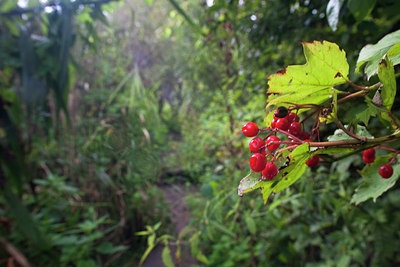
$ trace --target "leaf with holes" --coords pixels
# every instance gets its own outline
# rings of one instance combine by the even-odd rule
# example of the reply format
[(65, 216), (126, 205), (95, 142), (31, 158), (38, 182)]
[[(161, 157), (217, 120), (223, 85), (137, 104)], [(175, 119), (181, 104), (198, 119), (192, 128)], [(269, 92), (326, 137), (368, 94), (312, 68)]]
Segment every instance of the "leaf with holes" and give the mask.
[[(312, 43), (303, 43), (303, 49), (307, 63), (304, 65), (292, 65), (281, 71), (268, 77), (268, 81), (269, 89), (268, 89), (267, 124), (272, 120), (273, 110), (278, 106), (288, 106), (296, 104), (311, 104), (320, 105), (333, 97), (334, 86), (345, 83), (349, 72), (349, 66), (346, 57), (346, 53), (335, 44), (327, 41), (320, 42), (316, 41)], [(307, 109), (301, 109), (301, 112), (307, 111)]]

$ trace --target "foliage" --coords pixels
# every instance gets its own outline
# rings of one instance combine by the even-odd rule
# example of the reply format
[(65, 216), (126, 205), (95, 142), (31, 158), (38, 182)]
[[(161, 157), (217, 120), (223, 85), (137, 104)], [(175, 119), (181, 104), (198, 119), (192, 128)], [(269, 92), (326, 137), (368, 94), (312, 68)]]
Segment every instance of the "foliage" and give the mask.
[[(266, 121), (270, 126), (273, 114), (270, 107), (291, 106), (299, 113), (314, 110), (314, 114), (318, 112), (315, 125), (310, 132), (319, 131), (320, 122), (334, 122), (342, 131), (340, 141), (332, 138), (330, 142), (322, 143), (318, 140), (317, 144), (293, 141), (293, 152), (282, 157), (289, 159), (289, 163), (281, 167), (278, 176), (272, 180), (263, 181), (258, 177), (253, 175), (245, 177), (241, 182), (239, 189), (239, 195), (261, 187), (265, 203), (272, 192), (277, 193), (294, 183), (306, 170), (305, 162), (316, 154), (341, 154), (340, 158), (346, 157), (345, 153), (352, 155), (356, 151), (373, 146), (398, 153), (395, 148), (388, 148), (382, 145), (399, 139), (398, 129), (398, 119), (393, 116), (391, 110), (396, 93), (396, 82), (393, 64), (387, 56), (382, 55), (378, 75), (380, 82), (369, 87), (356, 86), (348, 80), (348, 65), (344, 53), (335, 44), (315, 42), (311, 44), (303, 43), (307, 64), (302, 66), (290, 66), (285, 70), (269, 76), (268, 100)], [(365, 129), (363, 134), (351, 132), (339, 121), (337, 113), (339, 107), (339, 103), (355, 97), (365, 95), (372, 91), (379, 95), (379, 100), (373, 100), (373, 104), (381, 108), (379, 113), (382, 120), (391, 122), (394, 131), (385, 137), (372, 138)], [(378, 196), (391, 187), (398, 176), (386, 183), (391, 186), (382, 187), (368, 181), (354, 197), (354, 202), (360, 203), (361, 199), (365, 200), (369, 198)], [(353, 92), (339, 91), (333, 87), (347, 82), (359, 91)], [(338, 99), (337, 94), (347, 94), (345, 97)], [(380, 46), (389, 46), (384, 42), (380, 41)], [(358, 121), (353, 121), (353, 125), (357, 128)], [(274, 158), (282, 152), (276, 151)], [(363, 121), (368, 121), (371, 117), (366, 117)], [(365, 172), (361, 172), (362, 176), (367, 176)], [(318, 150), (310, 150), (311, 146)], [(385, 36), (382, 40), (388, 40)], [(364, 197), (359, 197), (360, 193)]]
[[(266, 75), (288, 65), (287, 76), (292, 70), (307, 71), (319, 61), (316, 55), (328, 47), (336, 51), (334, 69), (317, 87), (304, 89), (311, 94), (321, 93), (321, 97), (314, 99), (316, 104), (330, 104), (348, 90), (347, 79), (365, 87), (380, 81), (386, 85), (381, 92), (382, 106), (376, 107), (374, 95), (379, 86), (368, 91), (363, 99), (334, 104), (334, 113), (347, 125), (358, 125), (354, 133), (365, 136), (384, 136), (393, 132), (391, 116), (384, 115), (387, 109), (399, 116), (398, 94), (394, 94), (398, 59), (397, 33), (399, 1), (300, 1), (296, 0), (212, 1), (127, 1), (110, 3), (106, 0), (78, 1), (28, 1), (25, 7), (15, 1), (0, 2), (0, 186), (0, 236), (0, 262), (24, 266), (26, 262), (42, 266), (135, 266), (152, 256), (152, 248), (157, 244), (164, 246), (161, 259), (167, 267), (183, 258), (186, 247), (199, 266), (251, 266), (290, 265), (393, 266), (399, 264), (398, 207), (398, 165), (393, 179), (383, 180), (371, 175), (374, 164), (366, 168), (362, 163), (358, 151), (327, 149), (323, 151), (304, 145), (283, 155), (292, 157), (290, 178), (264, 187), (264, 194), (277, 189), (263, 206), (258, 194), (249, 192), (247, 197), (240, 198), (234, 187), (248, 170), (248, 142), (240, 133), (241, 125), (249, 120), (265, 127)], [(165, 204), (161, 187), (182, 183), (196, 187), (198, 192), (188, 197), (192, 220), (180, 233), (174, 233), (170, 222), (173, 215)], [(324, 118), (319, 136), (329, 141), (353, 138), (342, 129), (335, 131), (332, 116)], [(323, 164), (311, 170), (303, 166), (310, 150), (315, 154), (328, 153)], [(377, 150), (376, 164), (389, 160), (390, 155)], [(253, 172), (244, 190), (260, 185)], [(283, 98), (301, 92), (297, 90), (282, 92), (281, 84), (277, 90)], [(369, 68), (371, 75), (367, 81), (360, 75)], [(301, 41), (307, 52), (307, 64), (301, 52)], [(302, 116), (310, 113), (312, 109), (302, 109)], [(375, 54), (374, 49), (382, 50), (382, 56)], [(345, 75), (334, 77), (339, 69)], [(384, 62), (376, 58), (388, 55)], [(372, 51), (363, 45), (371, 43)], [(334, 7), (335, 12), (328, 12), (328, 7)], [(376, 184), (380, 190), (370, 190)]]

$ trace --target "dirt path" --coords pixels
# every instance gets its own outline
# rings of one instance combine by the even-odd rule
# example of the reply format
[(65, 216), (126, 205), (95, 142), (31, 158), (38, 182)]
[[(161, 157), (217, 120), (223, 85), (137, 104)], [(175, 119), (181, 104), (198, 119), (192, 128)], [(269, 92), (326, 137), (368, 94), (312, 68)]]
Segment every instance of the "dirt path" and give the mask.
[[(190, 214), (187, 208), (186, 201), (186, 196), (191, 193), (195, 192), (194, 188), (188, 188), (184, 185), (180, 184), (175, 184), (171, 185), (163, 185), (159, 187), (163, 192), (164, 197), (169, 206), (170, 213), (170, 217), (171, 221), (174, 226), (175, 230), (174, 236), (177, 237), (182, 230), (189, 222), (190, 218)], [(190, 256), (190, 247), (187, 245), (181, 245), (181, 251), (180, 262), (178, 262), (175, 256), (176, 250), (175, 246), (170, 246), (171, 252), (171, 257), (174, 261), (175, 267), (189, 267), (198, 264), (198, 262)], [(158, 245), (149, 255), (143, 264), (144, 267), (164, 267), (161, 256), (163, 249), (163, 245)]]

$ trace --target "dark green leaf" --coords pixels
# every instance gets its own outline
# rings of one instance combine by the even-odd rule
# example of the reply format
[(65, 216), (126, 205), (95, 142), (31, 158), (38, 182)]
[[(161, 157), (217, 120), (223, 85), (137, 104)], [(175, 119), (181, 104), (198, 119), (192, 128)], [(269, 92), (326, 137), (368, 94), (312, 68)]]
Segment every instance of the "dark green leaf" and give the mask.
[(126, 246), (114, 246), (112, 243), (108, 242), (104, 242), (102, 243), (96, 247), (96, 251), (99, 253), (104, 254), (113, 254), (119, 251), (123, 250), (127, 248)]
[(365, 19), (370, 14), (374, 7), (376, 3), (376, 0), (350, 0), (347, 2), (347, 6), (351, 12), (358, 22), (359, 22)]
[(363, 181), (361, 185), (355, 191), (352, 197), (351, 202), (357, 205), (371, 198), (373, 198), (374, 203), (378, 197), (395, 185), (395, 184), (399, 177), (400, 171), (400, 165), (398, 164), (394, 165), (393, 168), (394, 172), (392, 177), (388, 179), (381, 178), (378, 172), (380, 165), (387, 164), (390, 159), (389, 157), (377, 157), (374, 163), (366, 165), (360, 173), (362, 177)]

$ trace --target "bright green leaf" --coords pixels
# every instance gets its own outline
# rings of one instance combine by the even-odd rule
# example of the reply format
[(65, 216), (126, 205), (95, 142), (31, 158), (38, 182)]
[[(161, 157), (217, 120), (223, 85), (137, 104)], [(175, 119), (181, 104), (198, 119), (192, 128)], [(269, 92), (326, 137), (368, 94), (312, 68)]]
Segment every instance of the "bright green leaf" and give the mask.
[(373, 198), (374, 203), (378, 197), (395, 185), (395, 184), (399, 177), (400, 173), (400, 165), (398, 164), (393, 166), (394, 173), (392, 177), (388, 179), (381, 178), (378, 172), (379, 167), (384, 164), (387, 164), (390, 158), (386, 157), (377, 157), (374, 163), (366, 165), (360, 173), (362, 176), (363, 182), (360, 187), (356, 189), (352, 197), (351, 202), (357, 205), (371, 198)]
[(391, 110), (395, 98), (396, 92), (396, 81), (394, 68), (392, 63), (386, 56), (385, 59), (383, 59), (379, 65), (378, 76), (380, 80), (383, 84), (384, 85), (381, 92), (381, 96), (383, 101), (383, 105), (387, 110)]
[(392, 48), (394, 49), (391, 53), (392, 56), (388, 56), (395, 66), (400, 63), (399, 50), (398, 46), (394, 47), (400, 40), (400, 29), (383, 37), (377, 44), (373, 45), (368, 45), (364, 46), (360, 53), (357, 62), (356, 72), (360, 72), (360, 68), (363, 64), (367, 63), (365, 70), (366, 75), (367, 73), (368, 80), (372, 76), (378, 72), (378, 66), (384, 57)]
[(399, 41), (391, 48), (387, 54), (387, 58), (388, 56), (392, 62), (396, 62), (397, 65), (400, 61), (400, 41)]
[(290, 163), (288, 167), (279, 170), (278, 175), (272, 180), (268, 180), (260, 182), (260, 186), (262, 187), (262, 192), (264, 203), (266, 203), (270, 194), (272, 193), (276, 193), (285, 189), (288, 187), (300, 178), (307, 168), (307, 166), (305, 163), (313, 154), (309, 154), (309, 145), (310, 144), (306, 143), (299, 146), (289, 155)]
[[(284, 70), (272, 75), (268, 77), (268, 83), (269, 87), (268, 92), (269, 95), (267, 109), (270, 111), (267, 118), (267, 122), (272, 118), (271, 106), (287, 106), (295, 104), (314, 104), (318, 105), (332, 98), (332, 88), (337, 85), (345, 83), (349, 72), (349, 65), (348, 65), (345, 52), (339, 48), (336, 44), (325, 41), (321, 42), (314, 41), (313, 43), (303, 43), (304, 52), (307, 63), (304, 65), (297, 65), (289, 66)], [(308, 109), (301, 109), (302, 113)]]
[(350, 0), (347, 2), (347, 6), (357, 21), (359, 22), (363, 20), (370, 14), (374, 7), (376, 3), (376, 0)]
[(162, 252), (162, 260), (166, 267), (173, 267), (175, 266), (172, 260), (171, 256), (171, 252), (168, 246), (169, 245), (165, 245), (165, 246)]

